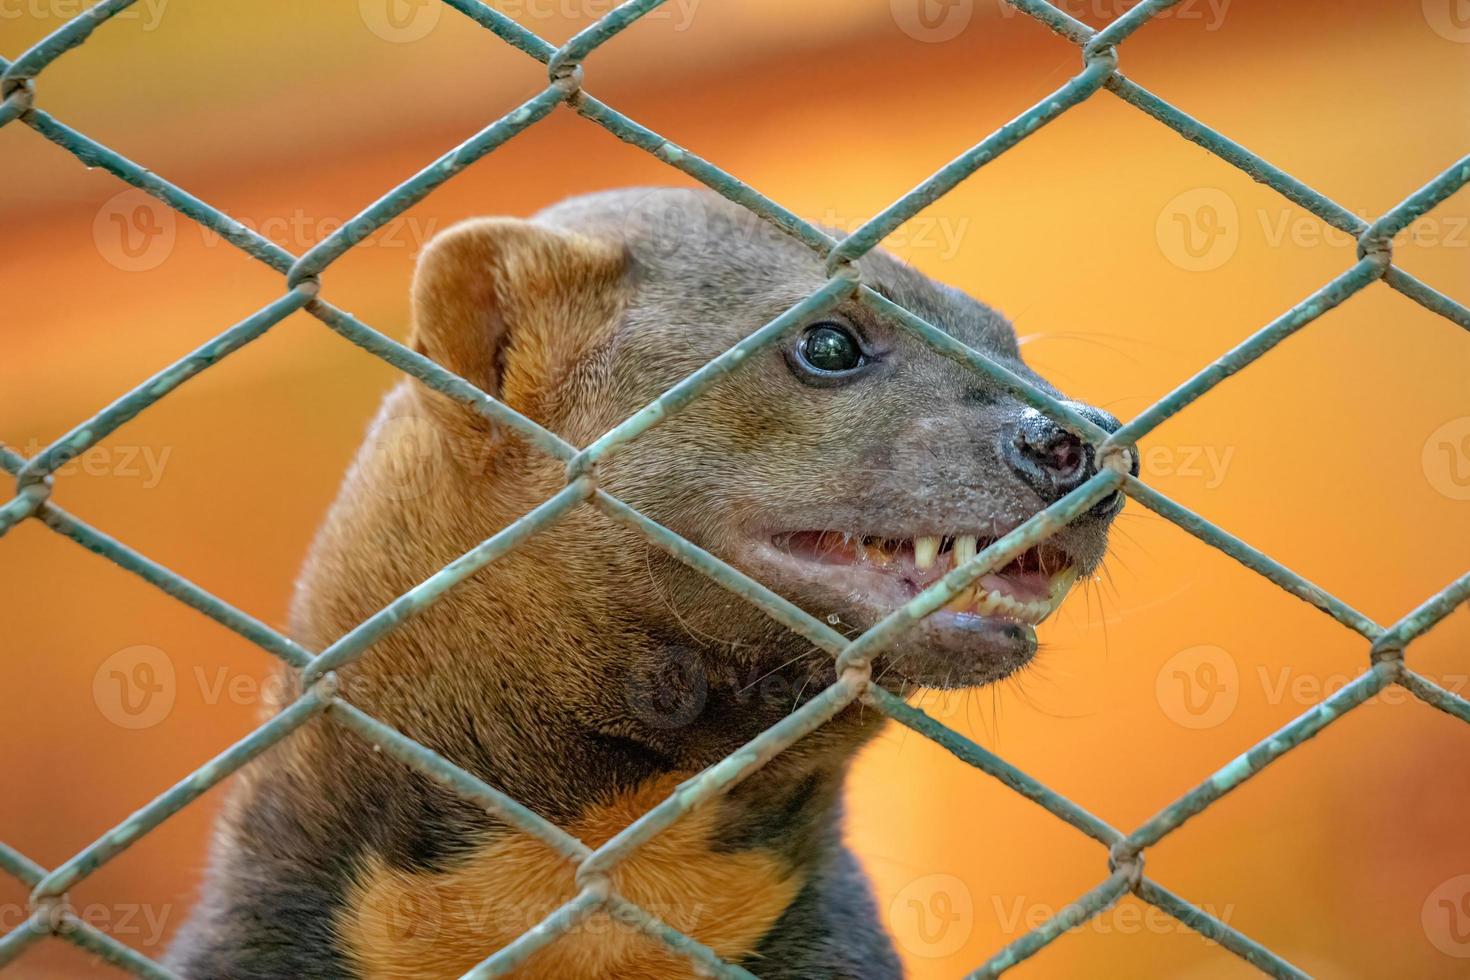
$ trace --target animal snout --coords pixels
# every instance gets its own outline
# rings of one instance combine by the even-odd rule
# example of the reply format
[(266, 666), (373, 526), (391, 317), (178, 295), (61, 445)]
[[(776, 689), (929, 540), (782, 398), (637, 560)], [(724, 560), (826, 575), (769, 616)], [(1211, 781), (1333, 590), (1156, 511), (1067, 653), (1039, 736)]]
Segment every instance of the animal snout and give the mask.
[[(1000, 449), (1007, 466), (1049, 504), (1075, 489), (1097, 473), (1096, 455), (1091, 445), (1036, 410), (1028, 408), (1002, 436)], [(1071, 406), (1080, 414), (1111, 433), (1122, 426), (1115, 417), (1099, 409), (1073, 402)]]

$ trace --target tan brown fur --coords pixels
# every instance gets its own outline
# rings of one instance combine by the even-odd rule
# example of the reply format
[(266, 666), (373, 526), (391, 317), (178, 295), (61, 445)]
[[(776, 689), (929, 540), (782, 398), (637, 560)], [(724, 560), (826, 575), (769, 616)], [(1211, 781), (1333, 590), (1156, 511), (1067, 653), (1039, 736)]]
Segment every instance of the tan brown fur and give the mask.
[[(509, 834), (490, 844), (452, 870), (440, 874), (406, 873), (374, 861), (361, 873), (337, 928), (344, 944), (364, 980), (423, 980), (463, 974), (494, 950), (507, 945), (577, 893), (572, 865), (545, 845), (523, 834)], [(712, 810), (705, 809), (681, 821), (643, 847), (612, 875), (615, 888), (627, 898), (734, 962), (750, 954), (799, 891), (801, 876), (763, 852), (714, 853), (717, 824)], [(548, 980), (586, 976), (684, 980), (696, 976), (689, 961), (603, 913), (596, 913), (531, 960), (517, 975)], [(671, 793), (680, 779), (671, 774), (592, 812), (567, 829), (591, 847), (601, 845)]]

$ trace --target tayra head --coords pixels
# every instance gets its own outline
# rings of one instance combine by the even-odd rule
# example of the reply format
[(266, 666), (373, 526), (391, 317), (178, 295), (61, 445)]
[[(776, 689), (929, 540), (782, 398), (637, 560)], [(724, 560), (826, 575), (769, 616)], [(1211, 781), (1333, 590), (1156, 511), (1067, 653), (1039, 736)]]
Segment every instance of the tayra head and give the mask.
[[(1097, 464), (1090, 446), (973, 370), (939, 355), (891, 319), (852, 297), (812, 317), (600, 464), (598, 485), (851, 635), (871, 626), (950, 569), (1089, 478)], [(578, 445), (585, 445), (827, 282), (822, 259), (802, 244), (710, 191), (635, 189), (575, 198), (526, 221), (487, 218), (458, 225), (432, 242), (421, 261), (415, 288), (415, 343), (418, 349)], [(1120, 498), (1113, 496), (921, 621), (884, 652), (877, 662), (884, 679), (929, 686), (970, 686), (997, 680), (1026, 663), (1036, 651), (1035, 629), (1099, 563)], [(633, 530), (584, 513), (526, 546), (546, 573), (615, 586), (587, 590), (617, 624), (680, 637), (753, 663), (785, 661), (806, 646), (753, 607), (650, 546)], [(858, 262), (863, 283), (1053, 395), (1064, 397), (1022, 361), (1012, 327), (997, 311), (877, 250)], [(563, 469), (446, 398), (420, 389), (438, 424), (453, 434), (457, 458), (481, 458), (476, 492), (526, 508), (564, 481)], [(1097, 409), (1073, 401), (1072, 408), (1106, 429), (1118, 422)]]

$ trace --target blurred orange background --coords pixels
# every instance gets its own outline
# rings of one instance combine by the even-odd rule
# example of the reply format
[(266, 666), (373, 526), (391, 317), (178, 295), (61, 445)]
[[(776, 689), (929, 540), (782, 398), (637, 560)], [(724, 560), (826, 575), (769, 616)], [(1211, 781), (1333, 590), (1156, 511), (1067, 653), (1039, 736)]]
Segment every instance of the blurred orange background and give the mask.
[[(449, 8), (390, 0), (326, 3), (142, 0), (37, 79), (37, 105), (300, 254), (391, 187), (541, 88), (545, 69)], [(1013, 317), (1031, 363), (1070, 393), (1129, 418), (1353, 263), (1351, 240), (1104, 92), (1003, 155), (901, 229), (888, 245), (931, 275), (969, 291)], [(996, 0), (957, 0), (923, 23), (906, 0), (675, 0), (588, 59), (588, 91), (805, 216), (852, 228), (1080, 69), (1077, 49)], [(1470, 566), (1470, 335), (1377, 283), (1160, 428), (1143, 446), (1147, 481), (1382, 623), (1394, 622)], [(1022, 678), (966, 696), (920, 696), (924, 708), (1114, 825), (1128, 831), (1367, 666), (1362, 639), (1171, 525), (1130, 503), (1102, 580), (1042, 629), (1043, 655)], [(1393, 688), (1271, 767), (1148, 852), (1148, 874), (1315, 975), (1460, 977), (1470, 973), (1470, 855), (1470, 728)], [(0, 839), (51, 868), (253, 727), (274, 663), (266, 653), (32, 520), (0, 541), (3, 649)], [(299, 313), (132, 421), (58, 476), (54, 499), (77, 515), (269, 624), (281, 626), (294, 574), (371, 412), (396, 372)], [(1121, 65), (1131, 78), (1365, 217), (1378, 216), (1470, 148), (1470, 32), (1444, 3), (1185, 1), (1124, 44)], [(15, 123), (0, 129), (0, 439), (28, 456), (168, 363), (281, 294), (279, 275)], [(1102, 848), (915, 734), (894, 728), (861, 759), (851, 792), (849, 827), (912, 977), (959, 976), (1107, 875)], [(527, 214), (568, 194), (687, 178), (561, 109), (412, 208), (324, 273), (324, 296), (402, 340), (414, 254), (434, 231), (472, 214)], [(71, 897), (88, 919), (156, 956), (189, 909), (221, 791), (218, 787), (86, 880)], [(1020, 977), (1255, 975), (1246, 964), (1130, 898), (1017, 968)], [(1470, 192), (1461, 192), (1398, 238), (1396, 261), (1465, 304), (1470, 301)], [(121, 715), (93, 680), (136, 647), (155, 648), (171, 678), (166, 704), (142, 717)], [(1408, 650), (1412, 667), (1464, 695), (1470, 692), (1470, 611), (1460, 609)], [(0, 53), (12, 58), (81, 9), (75, 0), (10, 0), (0, 5)], [(510, 0), (495, 5), (557, 43), (608, 8), (596, 0)], [(23, 954), (7, 976), (88, 976), (111, 969), (52, 939)], [(1072, 0), (1065, 8), (1096, 26), (1123, 12), (1123, 0)], [(25, 889), (0, 880), (0, 930), (24, 919)]]

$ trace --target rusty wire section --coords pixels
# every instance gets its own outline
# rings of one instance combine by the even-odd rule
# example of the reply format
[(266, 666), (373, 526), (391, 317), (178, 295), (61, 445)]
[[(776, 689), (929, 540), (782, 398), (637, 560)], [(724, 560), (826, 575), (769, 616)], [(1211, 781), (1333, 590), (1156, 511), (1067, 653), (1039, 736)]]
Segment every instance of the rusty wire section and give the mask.
[[(101, 167), (201, 224), (285, 276), (282, 296), (151, 378), (29, 459), (0, 445), (0, 467), (16, 478), (16, 493), (0, 507), (0, 536), (21, 520), (34, 519), (143, 578), (301, 671), (305, 693), (268, 722), (193, 772), (57, 868), (48, 870), (0, 842), (0, 869), (31, 888), (31, 914), (0, 940), (0, 967), (48, 934), (61, 937), (140, 977), (171, 977), (170, 971), (77, 917), (65, 892), (226, 776), (321, 714), (552, 848), (576, 868), (577, 895), (505, 948), (491, 951), (466, 977), (502, 976), (591, 915), (604, 911), (688, 959), (697, 972), (720, 977), (752, 976), (616, 893), (610, 873), (635, 850), (700, 804), (721, 793), (855, 701), (871, 705), (1030, 799), (1106, 848), (1108, 873), (1097, 886), (975, 969), (973, 977), (995, 977), (1131, 892), (1274, 977), (1304, 977), (1299, 969), (1143, 874), (1144, 851), (1253, 775), (1391, 683), (1468, 723), (1470, 703), (1407, 668), (1405, 648), (1470, 596), (1469, 572), (1386, 628), (1129, 475), (1126, 447), (1319, 316), (1377, 280), (1470, 330), (1470, 310), (1393, 265), (1392, 238), (1470, 180), (1468, 155), (1375, 221), (1366, 221), (1134, 83), (1118, 71), (1118, 45), (1175, 0), (1145, 0), (1098, 32), (1043, 0), (1006, 0), (1081, 48), (1083, 69), (1061, 87), (955, 159), (850, 235), (836, 241), (747, 185), (582, 91), (582, 62), (591, 53), (665, 0), (629, 0), (558, 48), (477, 0), (442, 1), (549, 68), (546, 87), (391, 191), (302, 256), (294, 255), (222, 212), (36, 108), (36, 80), (51, 63), (135, 0), (102, 0), (12, 61), (0, 58), (0, 126), (19, 121), (93, 167)], [(312, 652), (50, 502), (51, 474), (183, 383), (299, 310), (304, 310), (353, 343), (504, 426), (568, 466), (565, 488), (389, 605), (321, 652)], [(825, 256), (830, 279), (824, 286), (581, 450), (320, 297), (321, 274), (344, 253), (441, 184), (562, 105), (744, 206)], [(838, 681), (728, 758), (682, 784), (670, 797), (595, 851), (468, 772), (339, 698), (334, 670), (368, 653), (374, 642), (517, 544), (580, 506), (593, 506), (732, 591), (838, 659)], [(1092, 443), (1102, 464), (1099, 473), (852, 641), (751, 579), (597, 487), (597, 463), (815, 314), (853, 295), (914, 333), (939, 353), (973, 368)], [(1368, 666), (1357, 679), (1243, 753), (1129, 834), (1113, 827), (871, 682), (871, 662), (901, 631), (1118, 489), (1341, 623), (1365, 639)], [(854, 263), (898, 226), (1046, 123), (1105, 89), (1360, 241), (1356, 263), (1111, 435), (967, 346), (865, 286)]]

